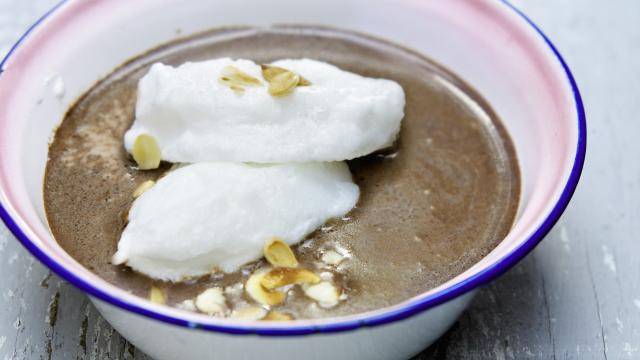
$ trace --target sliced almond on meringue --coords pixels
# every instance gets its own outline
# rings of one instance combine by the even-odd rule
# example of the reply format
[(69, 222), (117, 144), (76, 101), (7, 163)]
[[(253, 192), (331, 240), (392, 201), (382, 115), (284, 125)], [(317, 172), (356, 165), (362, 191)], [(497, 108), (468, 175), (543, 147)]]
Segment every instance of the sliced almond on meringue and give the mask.
[(274, 237), (265, 244), (263, 249), (264, 255), (267, 260), (272, 266), (277, 267), (281, 267), (294, 268), (298, 266), (298, 262), (293, 252), (287, 243), (276, 237)]
[(300, 268), (275, 268), (265, 274), (261, 281), (262, 286), (269, 290), (292, 284), (314, 284), (320, 282), (321, 278), (314, 273), (308, 270)]
[(245, 286), (245, 290), (250, 297), (257, 302), (264, 305), (276, 305), (281, 303), (285, 300), (286, 296), (285, 292), (275, 291), (271, 291), (263, 287), (261, 283), (263, 279), (267, 273), (266, 271), (257, 271), (252, 274), (247, 281)]
[(226, 86), (237, 94), (241, 94), (245, 92), (245, 87), (236, 83), (234, 83), (231, 79), (224, 77), (223, 77), (219, 79), (220, 83)]
[(236, 66), (229, 65), (221, 70), (222, 79), (233, 83), (237, 85), (246, 86), (261, 86), (262, 84), (258, 79), (250, 75), (235, 67)]
[(197, 296), (195, 300), (195, 307), (200, 311), (207, 314), (218, 314), (223, 312), (226, 306), (225, 298), (222, 289), (218, 287), (214, 287), (206, 290)]
[(161, 151), (155, 139), (151, 135), (145, 134), (141, 134), (136, 138), (132, 148), (132, 155), (137, 164), (139, 169), (144, 170), (155, 169), (159, 167), (161, 156)]
[(143, 182), (135, 189), (133, 193), (133, 197), (136, 198), (142, 195), (145, 191), (149, 189), (155, 185), (155, 181), (151, 180), (148, 180)]
[(244, 87), (236, 85), (230, 85), (229, 88), (237, 94), (239, 94), (244, 93), (245, 89)]
[(245, 308), (237, 309), (231, 313), (230, 317), (239, 320), (254, 321), (262, 319), (267, 315), (267, 310), (261, 307), (249, 307)]
[(302, 288), (306, 296), (316, 301), (321, 307), (328, 308), (337, 305), (339, 300), (340, 294), (337, 288), (331, 283), (327, 281), (323, 281), (313, 285), (303, 285)]
[[(266, 64), (262, 64), (261, 66), (263, 78), (269, 82), (270, 82), (278, 75), (283, 74), (281, 73), (291, 72), (291, 71), (281, 67)], [(298, 75), (299, 79), (297, 86), (307, 86), (311, 85), (311, 82), (302, 76)]]
[(149, 292), (149, 299), (152, 303), (159, 304), (165, 304), (166, 302), (166, 296), (163, 290), (153, 285), (152, 285)]
[(276, 311), (272, 311), (262, 318), (262, 320), (267, 321), (286, 321), (293, 320), (293, 316), (287, 313)]
[(288, 71), (275, 75), (269, 83), (268, 91), (270, 95), (275, 96), (281, 96), (289, 94), (296, 87), (300, 81), (300, 77), (298, 74)]

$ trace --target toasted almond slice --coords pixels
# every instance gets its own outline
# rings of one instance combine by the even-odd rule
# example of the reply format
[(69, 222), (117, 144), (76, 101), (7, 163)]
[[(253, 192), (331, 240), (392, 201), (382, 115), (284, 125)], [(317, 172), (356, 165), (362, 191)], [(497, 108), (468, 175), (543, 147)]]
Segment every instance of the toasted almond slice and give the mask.
[[(266, 64), (262, 64), (261, 67), (263, 76), (267, 82), (271, 82), (274, 77), (285, 72), (291, 72), (291, 71), (281, 67)], [(311, 82), (305, 78), (301, 76), (299, 76), (300, 79), (297, 86), (307, 86), (311, 85)]]
[(219, 82), (226, 86), (228, 86), (230, 90), (234, 91), (236, 94), (240, 94), (244, 93), (245, 89), (243, 85), (233, 81), (233, 80), (227, 77), (223, 77), (219, 79)]
[(251, 298), (257, 302), (264, 305), (276, 305), (281, 303), (285, 300), (286, 296), (285, 292), (275, 291), (270, 291), (264, 288), (261, 284), (262, 280), (267, 272), (265, 271), (257, 271), (252, 274), (247, 281), (245, 288), (246, 291)]
[(267, 242), (266, 242), (263, 248), (264, 255), (267, 260), (272, 266), (277, 267), (289, 267), (293, 268), (298, 266), (298, 262), (293, 252), (287, 243), (277, 237), (274, 237)]
[(161, 156), (161, 151), (155, 139), (151, 135), (145, 134), (141, 134), (136, 139), (132, 148), (132, 154), (134, 159), (138, 165), (139, 169), (144, 170), (155, 169), (159, 167)]
[(297, 85), (298, 86), (310, 86), (311, 84), (311, 82), (305, 78), (301, 76), (300, 75), (300, 79)]
[(125, 226), (127, 225), (129, 221), (128, 217), (130, 209), (130, 207), (126, 207), (121, 213), (121, 218), (125, 225)]
[(290, 71), (284, 68), (266, 64), (261, 64), (262, 75), (267, 82), (271, 82), (275, 76), (276, 76), (285, 72)]
[(196, 312), (197, 310), (196, 306), (195, 305), (195, 301), (192, 299), (187, 299), (183, 301), (174, 305), (174, 307), (185, 311)]
[(163, 290), (157, 287), (152, 285), (149, 292), (149, 299), (152, 303), (159, 304), (165, 304), (166, 302), (166, 296)]
[(218, 287), (214, 287), (206, 290), (197, 296), (195, 300), (195, 305), (198, 310), (204, 313), (210, 314), (223, 313), (225, 306), (225, 298), (222, 289)]
[(186, 166), (186, 164), (185, 163), (175, 162), (177, 163), (172, 163), (172, 164), (169, 169), (164, 173), (167, 174), (180, 168)]
[(322, 280), (328, 281), (333, 280), (334, 276), (335, 275), (331, 272), (327, 271), (324, 271), (320, 273), (319, 276)]
[(273, 78), (269, 83), (268, 93), (274, 96), (282, 96), (286, 95), (292, 91), (298, 84), (300, 80), (300, 76), (299, 75), (289, 71), (287, 71), (274, 76)]
[(326, 308), (335, 306), (338, 302), (340, 294), (336, 288), (333, 284), (327, 281), (323, 281), (313, 285), (308, 285), (304, 284), (302, 287), (304, 292), (306, 296), (316, 301), (322, 307)]
[(292, 284), (314, 284), (320, 282), (321, 278), (314, 273), (308, 270), (300, 268), (275, 268), (267, 273), (261, 280), (261, 285), (269, 290)]
[(155, 185), (155, 181), (151, 180), (147, 180), (142, 183), (135, 189), (133, 193), (133, 197), (136, 198), (142, 195), (145, 191), (149, 189)]
[(226, 296), (239, 298), (242, 294), (243, 292), (244, 286), (245, 285), (240, 282), (235, 283), (235, 284), (225, 287), (224, 292)]
[(232, 82), (238, 85), (251, 86), (261, 86), (262, 84), (258, 79), (242, 71), (234, 66), (230, 65), (222, 69), (221, 74), (223, 78), (227, 78)]
[(262, 320), (269, 321), (286, 321), (293, 320), (293, 316), (287, 313), (276, 311), (272, 311), (262, 318)]
[(334, 265), (334, 266), (339, 264), (344, 260), (344, 256), (343, 256), (339, 253), (333, 250), (329, 250), (324, 253), (321, 258), (322, 262), (328, 265)]
[(231, 313), (230, 317), (241, 320), (254, 321), (259, 320), (263, 318), (267, 315), (267, 310), (261, 307), (248, 307), (246, 308), (236, 309)]
[(183, 163), (173, 163), (170, 167), (159, 176), (156, 180), (157, 181), (166, 176), (172, 172), (186, 165)]
[(233, 91), (239, 94), (242, 93), (244, 93), (245, 89), (244, 87), (233, 84), (228, 87)]

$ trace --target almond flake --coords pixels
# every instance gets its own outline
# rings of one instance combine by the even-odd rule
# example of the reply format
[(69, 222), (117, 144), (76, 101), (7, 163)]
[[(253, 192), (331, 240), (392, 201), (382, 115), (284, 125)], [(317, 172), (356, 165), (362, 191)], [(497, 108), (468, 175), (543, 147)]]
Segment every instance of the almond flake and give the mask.
[(287, 313), (276, 311), (270, 311), (266, 316), (262, 318), (262, 320), (267, 321), (288, 321), (293, 320), (293, 316)]
[(120, 215), (121, 215), (121, 220), (124, 222), (125, 226), (127, 225), (129, 221), (128, 217), (130, 209), (130, 207), (127, 207), (122, 211)]
[(230, 65), (221, 70), (222, 79), (227, 79), (231, 82), (237, 85), (252, 86), (261, 86), (262, 84), (258, 79), (242, 71), (234, 66)]
[(197, 296), (195, 300), (195, 305), (198, 310), (204, 313), (209, 314), (213, 314), (222, 313), (226, 307), (225, 302), (225, 298), (222, 289), (218, 287), (214, 287), (206, 290)]
[(145, 191), (149, 189), (155, 185), (155, 181), (151, 180), (148, 180), (143, 182), (134, 190), (133, 195), (134, 198), (137, 198), (142, 195)]
[(152, 303), (159, 304), (165, 304), (166, 302), (166, 296), (162, 289), (152, 285), (149, 292), (149, 299)]
[(294, 254), (289, 245), (279, 238), (274, 237), (266, 243), (263, 248), (264, 255), (267, 260), (272, 266), (277, 267), (286, 267), (293, 268), (298, 266), (298, 262)]
[(267, 315), (267, 311), (263, 308), (259, 307), (248, 307), (246, 308), (236, 309), (231, 313), (230, 317), (236, 319), (242, 320), (253, 321), (259, 320), (263, 318)]
[(174, 305), (174, 307), (181, 310), (193, 312), (197, 311), (197, 309), (195, 305), (195, 301), (191, 299), (187, 299), (183, 301)]
[(269, 83), (268, 92), (273, 96), (283, 96), (289, 94), (297, 86), (300, 81), (300, 76), (290, 71), (286, 71), (277, 75), (275, 75)]
[[(291, 72), (291, 71), (281, 67), (266, 64), (262, 64), (261, 67), (263, 76), (267, 82), (271, 82), (276, 76), (286, 72)], [(311, 82), (305, 78), (299, 75), (299, 81), (297, 86), (310, 86)]]
[(317, 275), (309, 270), (297, 268), (276, 268), (265, 274), (261, 281), (262, 286), (269, 290), (292, 284), (314, 284), (320, 282), (321, 278)]
[(329, 250), (324, 253), (321, 258), (322, 262), (328, 265), (334, 265), (334, 266), (339, 264), (346, 258), (339, 253), (333, 250)]
[(245, 90), (246, 89), (240, 86), (234, 85), (230, 85), (229, 88), (233, 91), (237, 93), (243, 93)]
[(322, 271), (319, 275), (322, 280), (328, 281), (333, 280), (334, 276), (333, 272), (325, 271), (323, 273)]
[(328, 308), (337, 305), (340, 295), (338, 291), (335, 286), (331, 283), (327, 281), (323, 281), (313, 285), (308, 285), (304, 284), (302, 288), (306, 296), (316, 301), (321, 307)]
[(286, 293), (278, 291), (270, 291), (263, 287), (261, 283), (263, 279), (267, 273), (266, 271), (257, 271), (249, 277), (245, 286), (245, 290), (250, 297), (257, 302), (263, 305), (276, 305), (282, 303), (286, 297)]
[(141, 134), (136, 139), (132, 148), (132, 155), (137, 164), (139, 169), (146, 170), (155, 169), (159, 167), (161, 156), (160, 149), (155, 139), (151, 136), (147, 134)]

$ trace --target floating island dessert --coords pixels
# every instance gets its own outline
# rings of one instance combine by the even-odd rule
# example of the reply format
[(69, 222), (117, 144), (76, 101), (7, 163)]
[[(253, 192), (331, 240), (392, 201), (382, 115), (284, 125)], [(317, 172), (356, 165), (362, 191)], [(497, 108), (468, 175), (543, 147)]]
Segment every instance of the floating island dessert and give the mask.
[(497, 117), (483, 99), (456, 76), (422, 56), (385, 42), (331, 30), (300, 31), (293, 29), (261, 29), (231, 37), (235, 30), (216, 31), (180, 41), (134, 59), (97, 84), (70, 109), (57, 131), (50, 147), (45, 180), (45, 207), (52, 232), (63, 248), (80, 263), (109, 282), (158, 304), (214, 316), (248, 320), (290, 320), (348, 315), (397, 304), (453, 278), (485, 256), (508, 233), (518, 205), (519, 180), (517, 163), (510, 139)]
[[(405, 102), (403, 88), (391, 80), (367, 78), (341, 70), (329, 64), (308, 59), (284, 60), (259, 65), (250, 61), (223, 58), (203, 62), (187, 63), (175, 68), (158, 63), (140, 81), (135, 121), (124, 137), (124, 144), (142, 170), (157, 169), (161, 160), (184, 164), (155, 183), (145, 182), (138, 189), (113, 261), (115, 265), (124, 264), (154, 279), (176, 281), (218, 272), (233, 273), (243, 265), (265, 256), (271, 266), (256, 270), (244, 285), (250, 297), (261, 305), (279, 305), (287, 295), (279, 288), (302, 284), (304, 293), (324, 306), (336, 306), (340, 295), (333, 284), (311, 271), (300, 266), (289, 246), (298, 243), (329, 220), (345, 216), (357, 203), (360, 192), (343, 160), (356, 158), (392, 145), (400, 129)], [(216, 287), (207, 290), (196, 298), (195, 307), (207, 313), (223, 311), (222, 289)], [(255, 316), (268, 314), (256, 310)]]

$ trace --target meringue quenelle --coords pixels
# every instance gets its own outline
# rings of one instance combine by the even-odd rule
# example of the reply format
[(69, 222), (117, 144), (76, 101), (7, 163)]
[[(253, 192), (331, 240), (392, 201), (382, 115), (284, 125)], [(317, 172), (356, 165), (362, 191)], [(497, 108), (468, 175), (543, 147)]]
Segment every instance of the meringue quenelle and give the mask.
[(139, 83), (134, 123), (125, 136), (125, 147), (130, 153), (137, 136), (148, 133), (159, 143), (163, 160), (174, 162), (243, 162), (272, 163), (349, 160), (392, 145), (397, 137), (404, 114), (405, 96), (401, 85), (391, 80), (369, 78), (345, 71), (331, 64), (308, 59), (280, 60), (269, 64), (292, 72), (300, 77), (295, 90), (274, 92), (267, 73), (263, 73), (260, 65), (251, 61), (220, 58), (201, 62), (188, 62), (176, 67), (155, 63)]
[(129, 222), (122, 234), (113, 263), (124, 263), (152, 278), (175, 281), (216, 271), (233, 272), (242, 265), (262, 257), (263, 244), (275, 235), (289, 244), (295, 244), (330, 219), (343, 216), (355, 206), (359, 196), (359, 189), (352, 181), (348, 166), (343, 162), (270, 165), (250, 165), (239, 163), (202, 163), (185, 166), (171, 172), (137, 198), (129, 212)]

